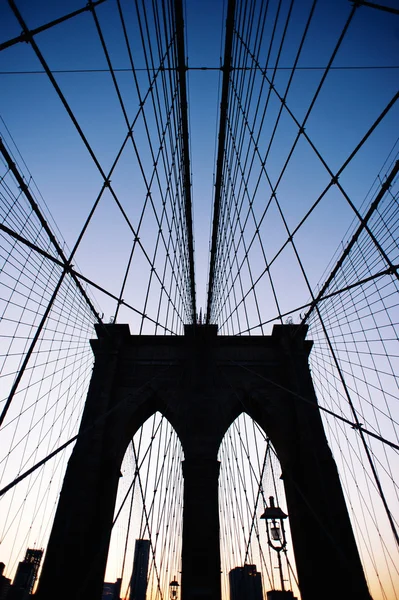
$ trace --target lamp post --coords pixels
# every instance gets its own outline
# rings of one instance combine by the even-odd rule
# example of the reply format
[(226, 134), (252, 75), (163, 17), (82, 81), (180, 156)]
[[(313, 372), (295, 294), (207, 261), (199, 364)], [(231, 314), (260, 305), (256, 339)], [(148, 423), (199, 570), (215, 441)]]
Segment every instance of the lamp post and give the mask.
[(265, 519), (268, 545), (277, 552), (279, 573), (280, 573), (281, 589), (284, 593), (285, 590), (281, 559), (281, 551), (285, 549), (287, 542), (284, 527), (284, 520), (288, 517), (279, 507), (274, 505), (274, 496), (269, 496), (269, 507), (266, 508), (264, 514), (259, 518)]
[(170, 596), (170, 600), (175, 600), (177, 599), (177, 595), (179, 584), (176, 579), (176, 577), (174, 577), (174, 579), (170, 582), (169, 587)]

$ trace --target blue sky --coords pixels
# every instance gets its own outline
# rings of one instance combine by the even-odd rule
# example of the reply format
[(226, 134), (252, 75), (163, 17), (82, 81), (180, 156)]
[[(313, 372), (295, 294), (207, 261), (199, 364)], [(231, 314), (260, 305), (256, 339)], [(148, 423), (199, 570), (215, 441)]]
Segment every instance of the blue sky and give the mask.
[[(46, 76), (41, 74), (7, 75), (2, 74), (1, 115), (9, 128), (68, 244), (72, 245), (101, 186), (101, 179)], [(306, 126), (307, 132), (333, 171), (339, 167), (396, 90), (397, 69), (331, 71)], [(205, 301), (216, 139), (220, 73), (216, 71), (189, 71), (189, 103), (198, 304), (204, 307)], [(123, 137), (124, 123), (109, 75), (105, 73), (64, 73), (55, 76), (105, 171), (111, 165)], [(379, 11), (363, 8), (357, 12), (333, 66), (394, 66), (399, 48), (399, 33), (395, 18)], [(84, 273), (109, 288), (119, 289), (121, 274), (113, 282), (109, 270), (115, 272), (115, 261), (125, 261), (130, 245), (127, 230), (110, 201), (104, 201), (76, 261)], [(36, 37), (39, 46), (52, 70), (107, 68), (91, 15), (86, 13)], [(315, 284), (343, 235), (351, 218), (351, 212), (343, 199), (329, 193), (303, 233), (300, 244), (304, 258), (313, 253), (314, 244), (318, 247), (317, 262), (309, 260), (307, 269)], [(280, 187), (281, 202), (290, 226), (295, 226), (329, 178), (305, 141), (301, 141)], [(188, 66), (219, 67), (222, 53), (223, 2), (188, 2), (186, 8)], [(393, 110), (341, 179), (356, 205), (360, 205), (368, 189), (395, 140), (397, 115)], [(319, 2), (299, 63), (300, 67), (325, 66), (351, 8), (350, 2)], [(286, 102), (298, 120), (302, 119), (323, 72), (303, 70), (296, 73)], [(128, 61), (119, 30), (113, 3), (105, 2), (97, 10), (115, 67), (128, 67)], [(49, 2), (34, 3), (22, 2), (18, 7), (31, 28), (80, 7), (80, 2), (65, 2), (61, 7)], [(140, 178), (129, 173), (129, 152), (128, 148), (112, 179), (116, 190), (127, 206), (129, 196), (137, 206), (143, 190)], [(272, 151), (269, 172), (272, 182), (276, 179), (297, 129), (290, 116), (284, 114)], [(0, 72), (42, 70), (38, 61), (28, 44), (19, 44), (1, 53)], [(303, 1), (295, 3), (286, 42), (279, 65), (291, 66), (310, 3)], [(21, 30), (7, 5), (2, 4), (2, 38), (6, 39), (18, 34)], [(129, 116), (133, 115), (137, 103), (131, 96), (131, 78), (128, 73), (118, 73), (118, 80), (126, 97)], [(268, 140), (280, 104), (272, 98), (261, 140)], [(290, 72), (282, 70), (276, 74), (276, 88), (283, 91)], [(106, 246), (109, 259), (104, 255), (99, 269), (98, 239)], [(142, 90), (146, 89), (145, 73), (139, 73)], [(281, 226), (271, 218), (271, 228), (274, 232)], [(139, 48), (136, 66), (143, 64)], [(96, 253), (97, 260), (93, 263), (87, 255)], [(132, 217), (136, 214), (131, 202), (128, 208)], [(258, 194), (257, 203), (264, 204), (263, 196)], [(266, 27), (265, 48), (270, 31)], [(145, 158), (144, 142), (140, 150)]]

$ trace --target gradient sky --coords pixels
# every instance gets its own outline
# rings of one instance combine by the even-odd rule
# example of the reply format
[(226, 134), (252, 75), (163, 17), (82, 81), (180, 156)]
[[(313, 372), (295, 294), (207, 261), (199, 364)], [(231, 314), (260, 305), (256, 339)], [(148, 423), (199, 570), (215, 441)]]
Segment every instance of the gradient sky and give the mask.
[[(47, 216), (50, 212), (59, 230), (59, 238), (72, 248), (102, 185), (102, 179), (46, 75), (29, 44), (20, 43), (0, 53), (0, 135), (23, 158), (45, 202)], [(357, 11), (305, 129), (307, 133), (334, 173), (339, 168), (397, 91), (399, 68), (399, 17), (363, 7)], [(210, 70), (188, 70), (188, 83), (197, 305), (205, 310), (214, 181), (224, 22), (227, 3), (217, 0), (186, 0), (186, 52), (189, 67), (206, 67)], [(109, 73), (88, 71), (108, 68), (90, 13), (85, 13), (37, 36), (36, 40), (105, 172), (110, 168), (126, 130)], [(74, 262), (86, 276), (118, 296), (132, 242), (130, 233), (109, 193), (105, 193)], [(320, 0), (286, 102), (297, 119), (302, 121), (351, 8), (349, 0)], [(312, 287), (317, 286), (352, 222), (353, 212), (334, 187), (325, 197), (297, 237), (297, 245)], [(368, 191), (378, 189), (377, 176), (398, 139), (399, 110), (395, 105), (339, 179), (357, 209), (369, 203)], [(294, 228), (328, 182), (330, 177), (302, 138), (279, 188), (279, 198), (290, 228)], [(291, 252), (285, 251), (275, 265), (274, 279), (282, 310), (291, 312), (298, 319), (297, 307), (309, 300), (309, 292)], [(133, 222), (137, 222), (146, 191), (131, 149), (127, 148), (112, 178), (112, 184)], [(129, 68), (128, 57), (122, 41), (114, 0), (108, 0), (96, 9), (115, 69)], [(83, 6), (82, 1), (17, 0), (17, 6), (31, 29)], [(279, 66), (292, 66), (301, 32), (311, 4), (310, 0), (296, 0)], [(267, 168), (272, 181), (276, 181), (297, 130), (288, 114), (284, 114)], [(124, 297), (134, 306), (142, 310), (149, 269), (140, 254), (135, 259)], [(286, 234), (276, 210), (271, 210), (262, 232), (269, 257), (279, 248)], [(5, 0), (0, 3), (0, 42), (19, 35), (21, 28)], [(125, 100), (130, 120), (139, 108), (129, 71), (116, 75)], [(262, 320), (272, 319), (276, 313), (268, 286), (261, 284)], [(134, 132), (146, 170), (152, 168), (143, 128), (139, 123)], [(154, 219), (147, 215), (140, 233), (144, 246), (152, 250), (154, 243)], [(115, 312), (115, 302), (99, 292), (92, 292), (107, 322)], [(259, 143), (267, 145), (279, 104), (273, 101)], [(253, 205), (260, 215), (270, 192), (263, 182)], [(118, 321), (129, 322), (133, 333), (138, 331), (140, 320), (123, 308)], [(275, 88), (283, 90), (291, 71), (281, 68), (275, 75)], [(145, 66), (139, 38), (132, 36), (137, 69)], [(255, 251), (251, 258), (254, 273), (261, 272), (265, 264)], [(138, 74), (142, 91), (148, 88), (145, 71)], [(134, 21), (133, 3), (126, 2), (126, 13)], [(152, 298), (147, 313), (154, 314), (157, 306)], [(251, 324), (258, 323), (254, 309), (250, 316)], [(265, 34), (265, 49), (271, 34), (270, 27)], [(397, 6), (395, 0), (386, 0), (385, 5)]]
[[(2, 78), (1, 113), (33, 175), (67, 243), (72, 246), (100, 186), (100, 178), (65, 111), (45, 75), (4, 75), (8, 71), (42, 70), (33, 52), (27, 44), (20, 44), (0, 54)], [(307, 126), (308, 133), (333, 170), (338, 168), (394, 93), (397, 86), (397, 69), (332, 71)], [(189, 76), (190, 137), (192, 154), (193, 194), (198, 304), (204, 307), (207, 276), (208, 251), (212, 201), (216, 130), (220, 73), (216, 71), (190, 71)], [(56, 78), (105, 170), (111, 164), (123, 135), (123, 122), (109, 75), (105, 73), (63, 73)], [(399, 29), (395, 18), (379, 11), (362, 9), (358, 12), (333, 66), (395, 66), (399, 52)], [(86, 13), (37, 37), (39, 45), (52, 70), (106, 68), (105, 60), (94, 30), (91, 15)], [(76, 261), (83, 272), (109, 289), (118, 288), (114, 263), (125, 259), (130, 243), (123, 244), (123, 225), (109, 204), (101, 209)], [(313, 283), (317, 281), (343, 236), (352, 216), (344, 202), (330, 194), (312, 219), (300, 245)], [(222, 47), (223, 2), (187, 3), (187, 53), (189, 66), (220, 67)], [(280, 195), (290, 224), (296, 223), (313, 200), (324, 174), (304, 143), (295, 156), (289, 173), (283, 182)], [(360, 206), (373, 180), (396, 138), (396, 115), (391, 113), (342, 179), (356, 205)], [(299, 65), (303, 67), (316, 67), (325, 65), (350, 10), (350, 2), (320, 2)], [(321, 71), (297, 71), (288, 104), (299, 120), (303, 116), (321, 76)], [(17, 5), (31, 28), (80, 7), (80, 2), (69, 1), (60, 6), (50, 2), (22, 2)], [(116, 16), (112, 2), (105, 2), (98, 9), (115, 67), (128, 67), (127, 58), (117, 33)], [(288, 67), (297, 48), (298, 36), (310, 3), (303, 0), (295, 4), (290, 34), (279, 64)], [(294, 129), (287, 118), (274, 148), (273, 163), (269, 168), (272, 180), (276, 178)], [(114, 180), (117, 191), (125, 198), (140, 196), (140, 181), (129, 179), (127, 156)], [(2, 3), (2, 39), (19, 34), (20, 28), (8, 7)], [(277, 74), (276, 85), (282, 88), (290, 73), (282, 70)], [(124, 91), (129, 84), (129, 73), (119, 73), (118, 78)], [(313, 251), (315, 243), (318, 247), (317, 258)], [(95, 264), (89, 257), (95, 253)], [(133, 113), (134, 101), (129, 107)]]

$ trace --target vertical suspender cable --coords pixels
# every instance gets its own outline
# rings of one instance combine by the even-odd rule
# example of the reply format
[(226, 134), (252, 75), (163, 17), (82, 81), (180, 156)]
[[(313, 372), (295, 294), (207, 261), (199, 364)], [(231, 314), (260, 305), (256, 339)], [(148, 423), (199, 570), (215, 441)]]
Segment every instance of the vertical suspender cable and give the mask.
[(222, 178), (225, 154), (225, 145), (227, 118), (229, 89), (229, 83), (230, 73), (232, 69), (231, 65), (235, 9), (235, 0), (229, 0), (228, 5), (226, 23), (226, 35), (225, 40), (224, 63), (222, 68), (223, 74), (219, 124), (218, 147), (213, 215), (212, 237), (208, 289), (207, 308), (206, 323), (209, 324), (211, 320), (211, 314), (213, 303), (213, 292), (215, 273), (220, 213), (220, 205), (222, 185)]
[(190, 169), (189, 141), (188, 124), (188, 113), (187, 96), (186, 75), (187, 67), (185, 59), (184, 28), (183, 11), (182, 0), (175, 0), (176, 39), (177, 41), (177, 69), (179, 77), (179, 88), (181, 115), (182, 141), (183, 147), (183, 173), (185, 208), (185, 214), (190, 280), (190, 290), (192, 310), (192, 322), (196, 323), (195, 273), (194, 270), (194, 250), (193, 233), (192, 210)]

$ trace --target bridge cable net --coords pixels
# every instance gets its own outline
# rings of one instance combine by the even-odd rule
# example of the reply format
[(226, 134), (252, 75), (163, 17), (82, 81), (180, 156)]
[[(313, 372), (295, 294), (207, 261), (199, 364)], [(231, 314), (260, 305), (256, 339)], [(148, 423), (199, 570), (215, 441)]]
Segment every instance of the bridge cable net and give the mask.
[[(398, 470), (398, 247), (399, 141), (397, 137), (398, 99), (397, 83), (377, 68), (365, 78), (355, 49), (365, 45), (364, 30), (379, 38), (380, 28), (394, 17), (354, 2), (325, 13), (318, 2), (227, 2), (226, 26), (214, 184), (213, 219), (206, 322), (219, 324), (220, 332), (229, 335), (270, 335), (273, 323), (300, 323), (309, 327), (308, 338), (315, 342), (309, 361), (328, 440), (336, 461), (370, 591), (374, 598), (397, 598), (399, 537)], [(231, 484), (231, 468), (237, 442), (230, 441), (230, 453), (220, 488), (233, 490), (231, 504), (246, 503), (248, 487), (243, 480), (239, 487)], [(376, 44), (366, 58), (374, 65), (392, 65), (383, 44)], [(236, 513), (233, 507), (230, 514), (222, 517), (222, 530), (227, 531)], [(310, 53), (314, 57), (322, 67), (306, 73)], [(249, 535), (251, 518), (246, 522), (246, 538), (256, 546), (256, 535)], [(257, 500), (253, 498), (250, 513), (255, 522)], [(245, 529), (237, 523), (237, 537)], [(263, 571), (264, 584), (270, 575)], [(257, 565), (262, 562), (257, 549)], [(232, 558), (226, 572), (235, 564)], [(254, 453), (249, 464), (256, 463)]]
[[(2, 374), (4, 385), (2, 446), (2, 515), (6, 515), (1, 539), (10, 576), (28, 545), (45, 548), (69, 452), (76, 437), (92, 365), (90, 346), (94, 322), (128, 322), (132, 333), (182, 334), (183, 324), (196, 318), (193, 254), (188, 126), (185, 96), (194, 104), (183, 82), (186, 65), (181, 5), (177, 4), (115, 1), (76, 3), (79, 14), (60, 16), (58, 7), (48, 8), (39, 23), (36, 11), (9, 1), (10, 35), (0, 49), (24, 74), (24, 86), (11, 79), (10, 95), (25, 104), (30, 136), (18, 129), (18, 147), (2, 122), (2, 174), (3, 317), (0, 324), (6, 344)], [(206, 321), (219, 324), (221, 334), (270, 334), (272, 324), (292, 319), (310, 326), (312, 372), (328, 436), (340, 473), (368, 582), (374, 598), (397, 598), (397, 449), (397, 178), (394, 171), (398, 156), (396, 72), (380, 34), (392, 30), (394, 16), (345, 2), (329, 14), (320, 2), (227, 2), (224, 17), (228, 19), (222, 61), (205, 67), (221, 69), (219, 140), (214, 178), (215, 197)], [(152, 595), (168, 596), (168, 576), (179, 578), (180, 448), (166, 421), (156, 414), (134, 438), (124, 460), (106, 579), (122, 578), (122, 598), (128, 595), (134, 539), (150, 539), (149, 587)], [(257, 564), (265, 590), (275, 585), (274, 563), (258, 521), (270, 494), (285, 508), (277, 458), (264, 433), (243, 415), (232, 425), (221, 446), (220, 500), (223, 595), (228, 598), (227, 571), (241, 564)], [(61, 236), (17, 148), (30, 139), (42, 140), (44, 97), (47, 129), (54, 129), (50, 144), (41, 146), (42, 162), (56, 151), (66, 169), (54, 188), (40, 181), (57, 223), (64, 223)], [(288, 549), (282, 568), (292, 590), (296, 590), (294, 560)], [(364, 26), (374, 38), (373, 55), (352, 51), (369, 45)], [(192, 83), (195, 71), (188, 65), (187, 81)], [(54, 117), (65, 119), (60, 143), (59, 123)], [(74, 137), (73, 158), (67, 141)], [(118, 69), (122, 55), (128, 68)], [(36, 108), (27, 91), (38, 97)], [(338, 248), (329, 269), (323, 270)], [(170, 527), (166, 518), (176, 515)]]
[[(10, 38), (0, 45), (0, 57), (13, 62), (18, 51), (18, 68), (40, 65), (40, 79), (24, 80), (38, 104), (32, 103), (29, 139), (41, 139), (34, 122), (35, 107), (42, 120), (47, 109), (48, 146), (43, 152), (56, 153), (65, 167), (65, 180), (51, 190), (58, 202), (47, 202), (62, 211), (53, 217), (22, 155), (27, 138), (19, 131), (18, 139), (1, 120), (1, 311), (0, 334), (2, 338), (1, 381), (1, 548), (7, 576), (12, 577), (27, 547), (46, 548), (67, 462), (76, 439), (93, 364), (89, 340), (95, 337), (93, 323), (128, 322), (132, 334), (182, 334), (184, 323), (192, 323), (196, 314), (187, 102), (186, 96), (182, 13), (175, 10), (179, 3), (138, 3), (132, 8), (122, 1), (107, 3), (100, 1), (77, 6), (77, 11), (60, 16), (60, 7), (47, 7), (44, 12), (11, 3), (2, 9)], [(150, 539), (149, 586), (155, 597), (169, 597), (169, 574), (180, 572), (181, 502), (181, 451), (176, 435), (170, 431), (163, 417), (155, 415), (151, 425), (144, 426), (132, 443), (123, 466), (120, 494), (126, 493), (125, 481), (130, 478), (128, 496), (117, 500), (114, 531), (119, 539), (106, 576), (116, 579), (122, 576), (122, 593), (129, 595), (133, 537)], [(55, 48), (85, 67), (85, 60), (104, 67), (98, 79), (70, 80), (53, 74)], [(114, 68), (114, 56), (129, 66), (125, 75), (119, 78)], [(9, 86), (10, 97), (20, 89), (17, 83)], [(55, 221), (69, 224), (61, 234)], [(59, 118), (65, 127), (59, 138)], [(122, 530), (127, 542), (121, 544)]]

